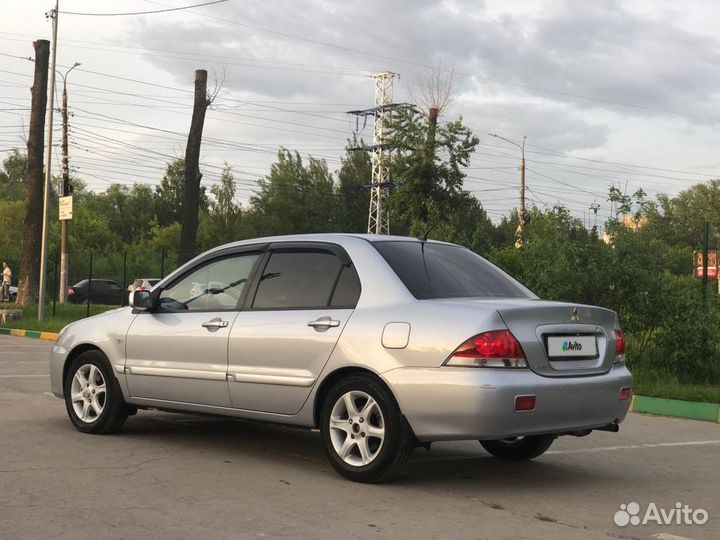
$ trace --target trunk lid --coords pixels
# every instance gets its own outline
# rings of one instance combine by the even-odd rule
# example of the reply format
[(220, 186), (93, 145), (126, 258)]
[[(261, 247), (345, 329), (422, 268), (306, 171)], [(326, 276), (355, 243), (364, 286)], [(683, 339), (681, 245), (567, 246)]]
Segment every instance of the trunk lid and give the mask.
[(594, 375), (604, 373), (610, 370), (615, 358), (615, 332), (617, 317), (613, 311), (593, 306), (537, 300), (502, 301), (497, 307), (498, 312), (510, 330), (522, 345), (530, 368), (538, 374), (551, 377)]
[[(541, 376), (554, 377), (585, 376), (602, 374), (610, 370), (615, 359), (615, 330), (618, 326), (616, 312), (600, 307), (578, 304), (529, 299), (446, 299), (441, 302), (474, 307), (485, 310), (496, 310), (508, 328), (521, 344), (530, 368)], [(569, 349), (566, 353), (557, 351), (566, 341)], [(579, 343), (583, 352), (572, 353)], [(552, 354), (547, 347), (552, 340)], [(484, 327), (479, 331), (491, 330)]]

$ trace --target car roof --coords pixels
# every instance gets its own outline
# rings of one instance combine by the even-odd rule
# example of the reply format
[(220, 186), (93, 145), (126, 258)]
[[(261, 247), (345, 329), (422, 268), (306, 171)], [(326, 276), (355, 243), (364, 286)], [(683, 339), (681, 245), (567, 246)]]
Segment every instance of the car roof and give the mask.
[[(260, 243), (285, 242), (332, 242), (342, 244), (345, 239), (352, 238), (362, 239), (372, 243), (392, 241), (399, 241), (420, 242), (421, 240), (414, 237), (394, 235), (381, 235), (354, 233), (312, 233), (310, 234), (298, 234), (253, 238), (229, 243), (214, 249)], [(427, 242), (444, 244), (448, 243), (429, 239), (428, 238)]]

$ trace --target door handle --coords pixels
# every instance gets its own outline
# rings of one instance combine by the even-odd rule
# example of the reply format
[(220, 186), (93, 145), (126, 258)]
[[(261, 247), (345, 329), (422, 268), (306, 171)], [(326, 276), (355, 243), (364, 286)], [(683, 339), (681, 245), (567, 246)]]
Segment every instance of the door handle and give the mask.
[(316, 329), (321, 328), (339, 327), (341, 321), (337, 320), (334, 320), (329, 317), (321, 317), (313, 321), (308, 321), (307, 325)]
[(202, 323), (202, 327), (212, 329), (224, 328), (228, 326), (228, 321), (223, 320), (216, 318)]

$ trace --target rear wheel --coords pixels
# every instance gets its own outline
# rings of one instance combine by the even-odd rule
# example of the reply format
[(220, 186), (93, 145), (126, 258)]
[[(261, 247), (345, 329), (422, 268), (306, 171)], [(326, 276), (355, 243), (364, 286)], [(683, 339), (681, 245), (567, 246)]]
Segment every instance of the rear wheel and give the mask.
[(121, 389), (114, 375), (104, 354), (98, 350), (84, 352), (73, 360), (68, 370), (64, 386), (64, 392), (67, 412), (72, 422), (78, 430), (85, 433), (102, 434), (108, 434), (119, 430), (126, 420), (128, 413)]
[(497, 458), (515, 461), (524, 461), (532, 459), (541, 455), (551, 446), (556, 437), (553, 433), (548, 435), (542, 435), (524, 436), (505, 439), (479, 441), (482, 446), (492, 455)]
[(369, 483), (378, 483), (393, 479), (400, 473), (412, 450), (399, 407), (389, 390), (375, 378), (369, 375), (358, 374), (341, 381), (330, 390), (322, 406), (320, 425), (325, 452), (330, 462), (339, 474), (353, 481)]

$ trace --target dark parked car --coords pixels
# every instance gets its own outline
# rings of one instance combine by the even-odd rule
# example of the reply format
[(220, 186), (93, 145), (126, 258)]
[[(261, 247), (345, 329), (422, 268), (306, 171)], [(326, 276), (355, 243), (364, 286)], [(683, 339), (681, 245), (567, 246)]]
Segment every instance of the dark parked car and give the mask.
[(83, 303), (87, 301), (89, 291), (91, 303), (114, 305), (120, 305), (123, 301), (123, 297), (126, 293), (121, 285), (114, 281), (102, 279), (93, 279), (89, 288), (89, 280), (84, 279), (68, 289), (68, 301), (72, 303)]

